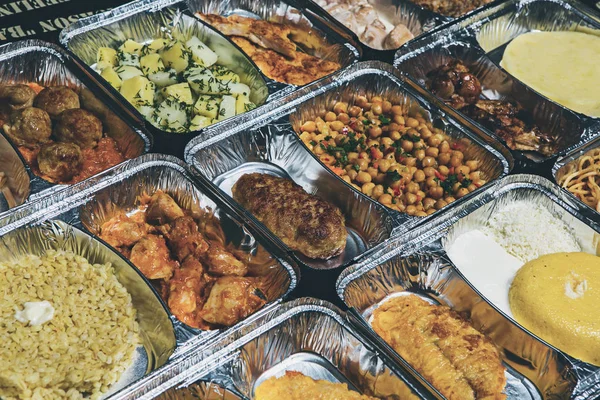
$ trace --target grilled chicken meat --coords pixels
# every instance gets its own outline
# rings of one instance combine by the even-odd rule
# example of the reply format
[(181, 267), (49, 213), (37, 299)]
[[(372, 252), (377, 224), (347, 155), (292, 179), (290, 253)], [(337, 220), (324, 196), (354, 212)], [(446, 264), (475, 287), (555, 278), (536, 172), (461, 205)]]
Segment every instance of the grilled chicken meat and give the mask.
[(292, 31), (288, 26), (278, 23), (254, 19), (233, 14), (227, 17), (214, 14), (200, 14), (199, 12), (198, 16), (204, 21), (208, 23), (227, 36), (236, 36), (243, 37), (263, 48), (272, 50), (293, 59), (297, 49), (297, 45), (288, 38)]
[[(129, 216), (121, 212), (101, 226), (100, 237), (119, 250), (157, 287), (172, 313), (182, 322), (192, 327), (202, 329), (212, 329), (214, 324), (221, 326), (231, 325), (257, 310), (266, 302), (258, 291), (255, 278), (244, 277), (249, 273), (248, 265), (227, 249), (225, 237), (217, 219), (210, 213), (201, 216), (196, 220), (180, 207), (170, 195), (159, 190), (151, 196), (140, 196), (140, 211)], [(246, 260), (251, 263), (252, 256)]]
[(198, 230), (198, 226), (192, 217), (188, 216), (184, 216), (175, 220), (170, 224), (167, 236), (169, 246), (176, 258), (182, 263), (189, 255), (199, 259), (208, 250), (209, 246), (202, 234)]
[(229, 326), (246, 317), (265, 304), (264, 296), (259, 296), (260, 292), (254, 278), (239, 277), (233, 276), (228, 276), (217, 279), (203, 308), (199, 315), (204, 320), (212, 324)]
[(327, 259), (341, 254), (346, 244), (346, 234), (344, 218), (339, 208), (315, 196), (309, 194), (291, 180), (260, 173), (245, 174), (236, 182), (232, 189), (233, 198), (248, 210), (289, 247), (300, 252), (310, 258)]
[(470, 323), (446, 306), (433, 305), (415, 295), (406, 295), (389, 299), (374, 311), (372, 328), (396, 351), (413, 366), (449, 400), (456, 399), (505, 399), (506, 395), (502, 393), (506, 383), (505, 370), (502, 364), (499, 351), (489, 339), (472, 327)]
[(172, 222), (179, 218), (184, 217), (184, 212), (175, 201), (172, 197), (160, 190), (156, 191), (150, 199), (146, 213), (146, 218), (149, 222), (161, 225)]
[(506, 101), (492, 100), (478, 100), (474, 105), (470, 105), (460, 110), (493, 132), (506, 142), (509, 147), (516, 150), (535, 151), (547, 156), (554, 154), (557, 150), (555, 138), (543, 132), (534, 124), (526, 124), (524, 112), (520, 106)]
[(132, 246), (148, 234), (148, 231), (145, 223), (137, 221), (122, 213), (104, 223), (101, 227), (101, 238), (107, 242), (111, 246), (118, 248), (125, 246), (128, 247)]
[(428, 80), (428, 86), (432, 92), (442, 98), (446, 103), (462, 112), (496, 134), (513, 150), (535, 151), (545, 156), (550, 156), (558, 151), (556, 138), (547, 133), (543, 132), (535, 124), (525, 122), (531, 119), (518, 103), (498, 100), (486, 100), (481, 98), (481, 85), (479, 81), (464, 64), (457, 60), (452, 60), (427, 74)]
[(172, 276), (177, 264), (170, 256), (164, 237), (150, 234), (141, 238), (133, 247), (129, 259), (148, 279), (168, 279)]
[(173, 277), (169, 282), (168, 306), (171, 311), (179, 320), (188, 325), (196, 327), (201, 324), (197, 317), (197, 312), (203, 307), (205, 300), (205, 295), (204, 290), (208, 283), (204, 276), (204, 269), (202, 264), (197, 260), (192, 257), (188, 257), (176, 271)]
[(246, 264), (239, 260), (231, 253), (224, 248), (219, 243), (211, 242), (210, 247), (204, 255), (204, 259), (208, 267), (209, 273), (219, 276), (231, 275), (242, 276), (246, 275), (248, 271), (248, 268)]
[(304, 85), (329, 74), (341, 68), (339, 63), (322, 59), (303, 52), (299, 49), (294, 39), (300, 40), (302, 45), (314, 42), (309, 40), (311, 35), (306, 35), (294, 27), (272, 22), (233, 15), (226, 17), (218, 15), (197, 13), (196, 15), (228, 36), (250, 57), (266, 76), (280, 82), (297, 85)]

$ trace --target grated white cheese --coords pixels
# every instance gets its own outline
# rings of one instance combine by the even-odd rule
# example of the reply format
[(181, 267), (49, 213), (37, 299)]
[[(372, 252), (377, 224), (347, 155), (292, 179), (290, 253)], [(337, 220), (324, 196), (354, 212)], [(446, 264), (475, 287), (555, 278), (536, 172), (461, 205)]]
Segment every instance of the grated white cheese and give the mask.
[(497, 211), (487, 222), (481, 230), (503, 247), (507, 252), (525, 263), (543, 255), (560, 252), (579, 252), (581, 248), (565, 223), (551, 214), (549, 210), (542, 206), (523, 201), (517, 201)]

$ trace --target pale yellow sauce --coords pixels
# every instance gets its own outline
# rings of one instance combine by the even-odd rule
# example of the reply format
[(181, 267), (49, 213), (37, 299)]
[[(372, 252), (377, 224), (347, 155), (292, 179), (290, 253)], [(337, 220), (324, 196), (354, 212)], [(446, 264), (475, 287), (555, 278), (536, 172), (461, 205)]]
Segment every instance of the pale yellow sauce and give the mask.
[(575, 111), (594, 117), (600, 117), (600, 36), (578, 32), (564, 31), (555, 32), (532, 32), (520, 35), (507, 46), (500, 66), (532, 88), (558, 103)]
[(600, 302), (600, 257), (585, 253), (556, 253), (540, 257), (527, 263), (517, 272), (509, 292), (509, 302), (513, 316), (521, 325), (559, 349), (572, 356), (595, 365), (600, 365), (600, 317), (598, 309)]

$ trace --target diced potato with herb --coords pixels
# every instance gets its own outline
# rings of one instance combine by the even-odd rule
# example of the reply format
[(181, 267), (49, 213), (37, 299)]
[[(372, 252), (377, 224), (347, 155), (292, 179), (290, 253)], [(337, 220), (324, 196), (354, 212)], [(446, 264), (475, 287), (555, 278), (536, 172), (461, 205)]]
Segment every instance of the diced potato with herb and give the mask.
[(250, 87), (240, 81), (240, 76), (228, 68), (218, 64), (219, 56), (197, 37), (189, 37), (174, 29), (171, 39), (163, 38), (155, 39), (145, 45), (130, 39), (124, 42), (118, 49), (100, 48), (97, 54), (97, 69), (105, 79), (121, 93), (142, 115), (159, 128), (170, 132), (183, 133), (190, 131), (196, 131), (214, 123), (247, 111), (257, 107), (250, 100)]
[(190, 122), (190, 128), (189, 126), (190, 131), (196, 131), (208, 126), (212, 124), (213, 120), (212, 119), (205, 116), (200, 115), (196, 115)]
[(217, 117), (219, 121), (232, 117), (236, 115), (236, 100), (234, 96), (228, 95), (223, 96), (220, 104), (218, 113), (218, 117)]
[(228, 83), (229, 91), (231, 94), (236, 95), (243, 95), (247, 97), (249, 97), (250, 93), (250, 88), (246, 85), (242, 83)]
[(113, 67), (117, 66), (117, 51), (111, 48), (105, 47), (99, 47), (97, 55), (97, 63), (96, 65), (97, 69), (101, 71), (109, 67)]
[(149, 75), (157, 73), (165, 70), (165, 67), (163, 63), (160, 55), (155, 53), (156, 54), (149, 54), (144, 56), (140, 58), (140, 65), (141, 69), (145, 75)]
[(188, 131), (188, 124), (189, 120), (188, 115), (188, 106), (174, 98), (167, 98), (158, 106), (154, 115), (155, 119), (159, 126), (166, 130), (173, 132), (178, 132), (183, 133)]
[(120, 89), (122, 85), (122, 80), (119, 76), (117, 72), (111, 67), (107, 67), (107, 68), (102, 69), (101, 76), (115, 88)]
[(133, 40), (129, 39), (122, 44), (119, 48), (120, 51), (126, 53), (132, 53), (137, 55), (141, 55), (144, 45)]
[(162, 54), (161, 53), (163, 62), (167, 67), (175, 69), (179, 73), (183, 71), (188, 67), (190, 55), (189, 51), (185, 48), (184, 44), (178, 41), (176, 41), (171, 43), (163, 49)]
[(207, 117), (212, 119), (216, 119), (219, 109), (219, 105), (222, 99), (214, 96), (205, 95), (201, 95), (198, 99), (194, 106), (194, 110), (195, 114)]
[(120, 51), (118, 52), (117, 53), (117, 61), (120, 66), (132, 66), (138, 68), (140, 67), (140, 60), (138, 55), (134, 53), (129, 53)]
[(131, 66), (120, 66), (115, 70), (122, 81), (125, 81), (132, 78), (136, 76), (142, 76), (144, 75), (142, 71), (138, 68)]
[(240, 83), (240, 77), (231, 70), (225, 67), (217, 65), (213, 65), (210, 69), (212, 73), (215, 78), (224, 81), (228, 81), (234, 83)]
[(249, 111), (257, 107), (256, 106), (256, 105), (249, 100), (248, 96), (242, 95), (244, 94), (239, 94), (236, 98), (236, 115), (239, 114)]
[(186, 42), (186, 46), (191, 52), (193, 61), (205, 67), (209, 67), (216, 63), (218, 59), (218, 55), (214, 52), (205, 44), (196, 37), (194, 36)]
[(181, 83), (165, 87), (162, 91), (162, 93), (165, 98), (169, 97), (173, 97), (186, 104), (190, 105), (194, 104), (193, 96), (188, 83)]
[(153, 104), (155, 91), (155, 87), (153, 83), (149, 81), (146, 77), (140, 76), (136, 76), (126, 80), (124, 80), (121, 87), (120, 92), (129, 102), (135, 106), (144, 105), (149, 105)]
[(148, 119), (152, 119), (154, 116), (155, 109), (153, 105), (143, 104), (139, 104), (136, 108), (144, 117)]
[(169, 42), (169, 40), (160, 38), (161, 39), (156, 39), (151, 42), (144, 47), (143, 52), (147, 54), (157, 53), (165, 47), (166, 47)]
[(148, 74), (148, 78), (158, 86), (161, 87), (165, 87), (171, 85), (177, 84), (177, 72), (173, 69), (169, 69), (169, 70), (157, 72), (153, 74)]

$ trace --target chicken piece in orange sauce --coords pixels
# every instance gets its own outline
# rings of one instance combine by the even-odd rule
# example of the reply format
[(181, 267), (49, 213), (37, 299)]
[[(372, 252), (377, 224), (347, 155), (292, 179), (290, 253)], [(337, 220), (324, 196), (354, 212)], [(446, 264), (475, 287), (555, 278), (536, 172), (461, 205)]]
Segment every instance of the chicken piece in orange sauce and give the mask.
[(159, 190), (151, 195), (140, 195), (138, 208), (128, 213), (120, 212), (101, 226), (100, 237), (127, 257), (155, 286), (167, 304), (171, 312), (182, 322), (192, 327), (207, 330), (222, 326), (231, 326), (266, 304), (266, 296), (262, 293), (260, 276), (272, 266), (272, 259), (260, 247), (254, 255), (236, 250), (227, 241), (217, 218), (211, 212), (183, 210), (169, 194)]

